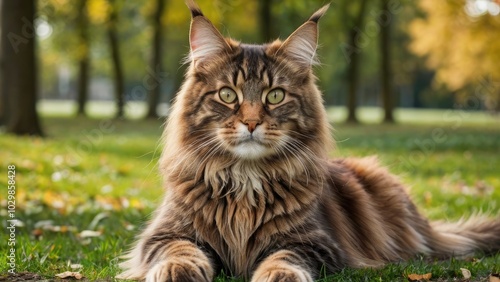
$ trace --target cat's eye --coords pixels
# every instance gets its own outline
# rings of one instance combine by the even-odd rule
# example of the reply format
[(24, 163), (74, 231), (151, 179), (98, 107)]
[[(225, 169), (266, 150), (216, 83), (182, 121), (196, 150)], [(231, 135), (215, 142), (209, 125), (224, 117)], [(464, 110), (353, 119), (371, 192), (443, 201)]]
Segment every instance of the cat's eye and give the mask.
[(219, 90), (219, 98), (224, 102), (230, 104), (236, 101), (237, 97), (237, 95), (235, 91), (230, 88), (226, 87), (224, 87)]
[(280, 103), (284, 100), (285, 96), (285, 94), (283, 90), (278, 88), (272, 90), (267, 94), (266, 99), (269, 104), (275, 105)]

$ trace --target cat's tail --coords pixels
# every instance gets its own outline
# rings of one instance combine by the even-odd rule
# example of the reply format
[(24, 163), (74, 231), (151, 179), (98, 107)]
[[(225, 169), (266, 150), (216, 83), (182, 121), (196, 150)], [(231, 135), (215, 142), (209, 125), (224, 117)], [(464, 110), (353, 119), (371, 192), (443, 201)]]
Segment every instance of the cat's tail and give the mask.
[(427, 244), (432, 256), (440, 257), (459, 256), (470, 256), (477, 252), (483, 252), (487, 254), (495, 253), (500, 251), (500, 218), (493, 219), (482, 216), (474, 216), (466, 220), (461, 220), (455, 223), (443, 222), (435, 222), (431, 223), (433, 230), (430, 235)]

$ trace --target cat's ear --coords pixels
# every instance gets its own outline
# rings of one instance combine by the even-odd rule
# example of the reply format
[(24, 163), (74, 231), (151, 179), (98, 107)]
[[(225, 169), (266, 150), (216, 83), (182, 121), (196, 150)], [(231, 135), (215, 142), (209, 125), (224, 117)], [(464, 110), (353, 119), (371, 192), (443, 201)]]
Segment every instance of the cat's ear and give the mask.
[(329, 7), (329, 3), (318, 10), (310, 17), (308, 21), (295, 30), (283, 43), (280, 49), (286, 56), (289, 56), (301, 64), (308, 66), (310, 66), (318, 63), (316, 56), (316, 51), (318, 43), (318, 21), (325, 13)]
[(217, 29), (214, 26), (202, 13), (197, 4), (192, 0), (186, 0), (186, 3), (191, 12), (192, 17), (190, 29), (190, 60), (195, 63), (216, 57), (218, 55), (231, 49), (227, 42)]

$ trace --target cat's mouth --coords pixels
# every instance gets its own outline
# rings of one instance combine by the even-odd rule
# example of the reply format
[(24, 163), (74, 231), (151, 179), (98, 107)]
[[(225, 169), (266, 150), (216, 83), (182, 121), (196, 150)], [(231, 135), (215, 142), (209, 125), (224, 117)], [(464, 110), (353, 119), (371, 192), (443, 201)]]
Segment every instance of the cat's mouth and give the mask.
[(243, 138), (241, 138), (238, 142), (238, 144), (251, 143), (255, 143), (259, 144), (264, 145), (262, 141), (258, 138), (252, 134), (247, 136)]
[(252, 136), (245, 137), (247, 138), (239, 140), (236, 144), (232, 146), (232, 152), (238, 157), (244, 159), (251, 159), (253, 160), (263, 158), (272, 154), (273, 150), (268, 146), (261, 141), (256, 138)]

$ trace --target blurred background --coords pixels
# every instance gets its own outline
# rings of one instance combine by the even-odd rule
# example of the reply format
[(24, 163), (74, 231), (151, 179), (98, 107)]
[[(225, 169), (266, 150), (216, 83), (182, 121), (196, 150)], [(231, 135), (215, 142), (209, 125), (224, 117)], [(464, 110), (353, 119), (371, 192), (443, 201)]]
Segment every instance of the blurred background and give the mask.
[[(37, 116), (49, 115), (119, 117), (138, 119), (163, 117), (182, 80), (185, 67), (180, 63), (188, 51), (188, 38), (190, 15), (182, 0), (49, 0), (27, 1), (1, 0), (1, 32), (0, 125), (7, 131), (19, 134), (43, 134), (43, 125)], [(364, 119), (357, 107), (371, 107), (373, 114), (366, 117), (367, 121), (398, 121), (397, 110), (407, 108), (456, 108), (487, 112), (492, 115), (500, 111), (500, 0), (333, 0), (329, 11), (320, 24), (320, 48), (318, 52), (322, 65), (316, 69), (327, 106), (337, 106), (337, 119), (357, 122)], [(274, 0), (198, 0), (202, 10), (225, 35), (248, 43), (261, 43), (277, 38), (285, 38), (326, 1)]]

